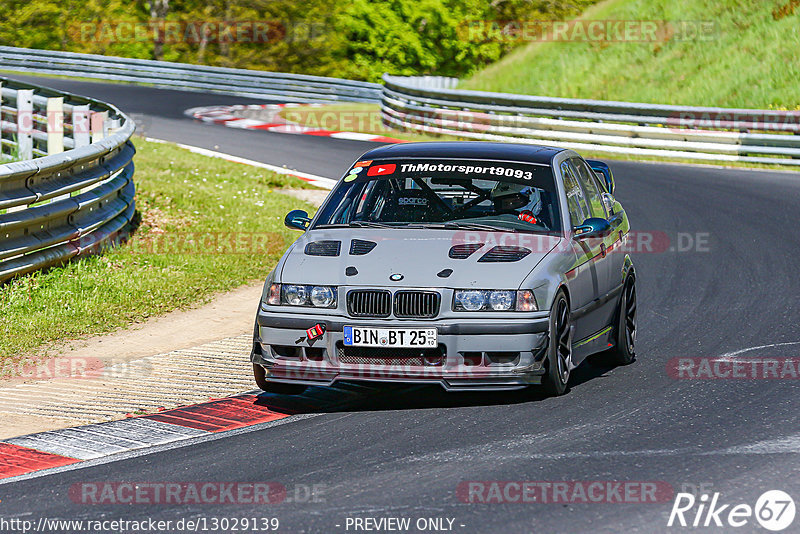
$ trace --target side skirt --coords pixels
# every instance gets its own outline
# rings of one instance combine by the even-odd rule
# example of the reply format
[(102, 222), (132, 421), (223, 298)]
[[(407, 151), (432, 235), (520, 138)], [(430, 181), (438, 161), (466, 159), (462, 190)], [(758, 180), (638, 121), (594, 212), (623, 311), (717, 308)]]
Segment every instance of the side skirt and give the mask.
[(573, 361), (576, 365), (588, 356), (592, 354), (606, 350), (613, 346), (613, 337), (614, 329), (613, 325), (609, 325), (604, 328), (584, 338), (573, 343)]

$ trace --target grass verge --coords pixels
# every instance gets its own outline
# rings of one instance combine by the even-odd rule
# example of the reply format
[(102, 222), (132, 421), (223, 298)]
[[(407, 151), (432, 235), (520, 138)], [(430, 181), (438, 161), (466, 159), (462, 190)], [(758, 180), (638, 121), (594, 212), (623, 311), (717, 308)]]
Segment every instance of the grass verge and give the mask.
[(16, 135), (12, 134), (10, 140), (4, 140), (9, 142), (12, 144), (3, 144), (0, 148), (0, 164), (6, 164), (21, 161), (19, 146), (16, 140)]
[(713, 25), (693, 38), (690, 32), (668, 34), (655, 42), (614, 42), (609, 40), (589, 42), (533, 42), (467, 79), (460, 87), (467, 89), (550, 96), (686, 105), (796, 110), (800, 104), (796, 81), (800, 78), (800, 60), (796, 52), (800, 46), (800, 5), (794, 0), (769, 0), (754, 2), (731, 0), (608, 0), (587, 10), (579, 19), (607, 21), (669, 21), (677, 25), (686, 22), (710, 21)]
[(297, 206), (314, 212), (314, 207), (296, 199), (273, 192), (277, 188), (308, 188), (308, 184), (296, 178), (192, 153), (171, 144), (152, 143), (137, 137), (134, 142), (137, 148), (135, 181), (137, 186), (137, 209), (141, 215), (140, 225), (127, 244), (105, 254), (75, 261), (61, 267), (20, 277), (0, 286), (0, 361), (31, 355), (45, 343), (104, 333), (177, 309), (194, 307), (207, 302), (214, 293), (230, 290), (247, 283), (264, 279), (285, 248), (297, 235), (282, 225), (284, 214)]

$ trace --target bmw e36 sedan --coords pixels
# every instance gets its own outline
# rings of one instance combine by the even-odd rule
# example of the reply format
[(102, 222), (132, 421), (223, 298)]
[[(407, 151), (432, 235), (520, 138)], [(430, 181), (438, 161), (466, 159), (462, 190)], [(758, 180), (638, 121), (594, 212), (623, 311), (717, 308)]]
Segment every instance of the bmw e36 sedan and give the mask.
[(572, 150), (541, 146), (475, 142), (439, 142), (389, 145), (369, 151), (351, 165), (313, 217), (298, 209), (286, 215), (285, 225), (303, 232), (267, 277), (256, 319), (251, 358), (257, 385), (267, 392), (296, 393), (311, 385), (328, 386), (338, 381), (373, 381), (439, 384), (449, 391), (506, 390), (538, 385), (554, 396), (565, 393), (570, 374), (587, 356), (601, 352), (616, 365), (634, 360), (636, 332), (636, 274), (626, 246), (630, 225), (623, 206), (614, 198), (614, 177), (605, 162), (586, 160)]

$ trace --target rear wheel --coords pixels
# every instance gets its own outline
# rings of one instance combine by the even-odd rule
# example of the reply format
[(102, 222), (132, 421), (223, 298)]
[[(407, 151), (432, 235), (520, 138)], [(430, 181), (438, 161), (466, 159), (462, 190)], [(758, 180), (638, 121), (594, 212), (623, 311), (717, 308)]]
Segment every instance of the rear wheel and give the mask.
[(266, 371), (261, 365), (253, 364), (254, 374), (255, 381), (259, 388), (266, 392), (271, 393), (289, 395), (297, 395), (302, 394), (308, 386), (296, 384), (290, 384), (268, 381), (266, 378)]
[(549, 395), (558, 396), (566, 392), (572, 358), (572, 331), (569, 305), (565, 293), (560, 289), (555, 299), (550, 315), (549, 334), (550, 338), (546, 363), (547, 371), (543, 378), (542, 386)]
[(631, 274), (626, 281), (620, 300), (615, 336), (615, 346), (609, 353), (609, 363), (617, 365), (626, 365), (631, 363), (635, 357), (635, 347), (637, 328), (636, 307), (637, 309), (635, 277)]

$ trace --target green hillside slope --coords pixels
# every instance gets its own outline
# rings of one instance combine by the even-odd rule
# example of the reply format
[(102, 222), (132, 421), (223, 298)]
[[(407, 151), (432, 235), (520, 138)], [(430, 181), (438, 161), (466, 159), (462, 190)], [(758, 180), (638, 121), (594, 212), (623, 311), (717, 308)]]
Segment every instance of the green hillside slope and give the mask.
[(587, 41), (533, 42), (464, 81), (460, 87), (467, 89), (554, 96), (678, 104), (781, 109), (800, 109), (800, 0), (610, 0), (588, 10), (581, 18), (587, 20), (644, 21), (670, 21), (673, 27), (700, 27), (701, 20), (710, 22), (705, 33), (697, 38), (681, 38), (676, 34), (649, 42)]

